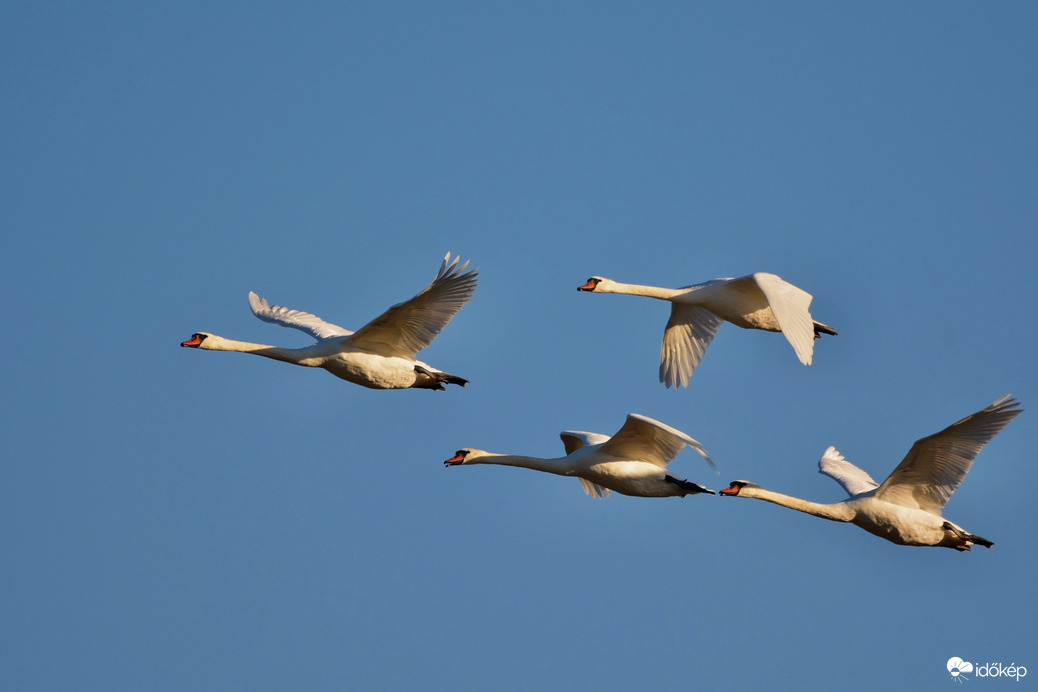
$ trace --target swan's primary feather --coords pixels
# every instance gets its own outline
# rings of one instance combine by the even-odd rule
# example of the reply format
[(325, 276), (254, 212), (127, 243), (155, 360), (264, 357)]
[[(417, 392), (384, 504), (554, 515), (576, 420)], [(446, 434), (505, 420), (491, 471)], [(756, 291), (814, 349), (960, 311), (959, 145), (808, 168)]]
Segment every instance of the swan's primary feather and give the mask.
[(764, 295), (783, 333), (793, 348), (800, 361), (806, 365), (811, 365), (814, 345), (814, 334), (813, 321), (808, 310), (813, 297), (810, 294), (772, 274), (759, 271), (751, 276)]
[(724, 320), (705, 308), (699, 306), (672, 302), (670, 318), (665, 328), (661, 347), (659, 377), (661, 382), (669, 387), (687, 386), (693, 372)]
[(468, 261), (458, 266), (459, 257), (451, 261), (448, 252), (435, 278), (429, 286), (411, 299), (393, 306), (349, 337), (349, 343), (355, 348), (372, 351), (388, 357), (396, 356), (413, 359), (419, 351), (427, 347), (471, 297), (476, 287), (478, 270), (463, 271), (468, 267)]
[(1022, 412), (1018, 401), (1007, 394), (980, 411), (968, 416), (937, 433), (916, 441), (906, 456), (876, 491), (876, 498), (899, 505), (920, 509), (939, 516), (942, 509), (963, 480), (980, 450), (1016, 416)]
[(692, 447), (717, 473), (717, 468), (706, 450), (699, 442), (682, 432), (648, 417), (633, 413), (628, 415), (622, 428), (606, 442), (602, 444), (602, 451), (621, 459), (636, 459), (646, 461), (665, 469), (685, 446)]
[(608, 497), (610, 493), (609, 489), (594, 483), (582, 477), (578, 477), (585, 493), (589, 496), (596, 499), (602, 499)]
[(249, 292), (249, 302), (251, 310), (256, 317), (266, 322), (300, 330), (319, 340), (337, 337), (350, 336), (353, 332), (324, 321), (313, 314), (276, 305), (271, 307), (265, 299), (261, 298), (254, 292)]
[(825, 451), (819, 461), (819, 472), (837, 481), (851, 497), (876, 489), (879, 485), (866, 472), (845, 459), (834, 447), (830, 446)]

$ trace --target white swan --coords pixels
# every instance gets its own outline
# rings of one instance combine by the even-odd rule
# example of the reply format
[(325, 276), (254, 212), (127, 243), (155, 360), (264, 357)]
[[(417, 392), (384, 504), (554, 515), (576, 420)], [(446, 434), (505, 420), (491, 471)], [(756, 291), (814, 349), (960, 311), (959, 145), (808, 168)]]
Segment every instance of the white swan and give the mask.
[(813, 296), (773, 274), (759, 272), (739, 278), (723, 278), (676, 289), (621, 283), (597, 276), (591, 277), (578, 291), (646, 296), (671, 301), (671, 314), (665, 330), (661, 349), (659, 379), (668, 387), (686, 386), (701, 358), (724, 320), (743, 328), (782, 332), (794, 349), (799, 360), (806, 365), (811, 365), (814, 341), (821, 333), (837, 335), (832, 327), (813, 320), (808, 310)]
[(454, 456), (444, 462), (445, 466), (473, 464), (494, 464), (515, 466), (567, 476), (578, 477), (587, 495), (597, 498), (608, 497), (610, 489), (625, 495), (648, 497), (684, 496), (690, 494), (714, 492), (700, 485), (667, 474), (667, 466), (686, 445), (702, 456), (716, 472), (716, 467), (701, 444), (684, 433), (653, 419), (632, 413), (618, 432), (611, 437), (594, 433), (567, 431), (560, 434), (568, 456), (553, 459), (499, 454), (468, 448), (458, 450)]
[(899, 545), (940, 546), (967, 552), (973, 544), (991, 548), (991, 541), (969, 533), (957, 525), (941, 517), (941, 510), (961, 483), (980, 450), (1021, 411), (1018, 401), (1006, 395), (985, 408), (955, 423), (942, 431), (916, 441), (906, 456), (882, 484), (878, 484), (864, 471), (847, 461), (831, 445), (819, 460), (819, 472), (832, 478), (842, 485), (851, 498), (834, 504), (816, 503), (770, 491), (745, 481), (734, 481), (720, 495), (757, 498), (834, 521), (851, 522), (867, 531)]
[(249, 302), (253, 312), (260, 320), (303, 331), (317, 339), (317, 343), (304, 348), (290, 349), (233, 340), (202, 332), (196, 333), (180, 346), (209, 350), (245, 352), (299, 365), (322, 368), (342, 379), (373, 389), (424, 388), (442, 390), (445, 382), (465, 386), (467, 380), (436, 369), (416, 359), (417, 352), (428, 346), (471, 297), (476, 287), (478, 269), (465, 272), (468, 262), (458, 266), (459, 258), (452, 260), (447, 252), (434, 280), (421, 292), (409, 300), (393, 306), (355, 333), (326, 322), (311, 314), (269, 304), (250, 291)]

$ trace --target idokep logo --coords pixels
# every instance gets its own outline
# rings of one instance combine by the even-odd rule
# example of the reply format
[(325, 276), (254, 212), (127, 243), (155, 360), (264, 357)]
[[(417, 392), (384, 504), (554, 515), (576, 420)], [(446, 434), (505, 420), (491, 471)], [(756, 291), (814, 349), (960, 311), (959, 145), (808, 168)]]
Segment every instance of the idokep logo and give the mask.
[(1018, 682), (1027, 675), (1027, 668), (1023, 666), (1016, 666), (1015, 662), (1007, 666), (1000, 663), (972, 663), (957, 657), (952, 657), (947, 662), (946, 666), (952, 680), (960, 683), (970, 679), (967, 674), (975, 674), (975, 678), (1003, 678), (1014, 679)]
[(958, 657), (951, 657), (947, 663), (947, 669), (952, 679), (960, 683), (965, 679), (970, 679), (964, 675), (973, 672), (973, 664)]

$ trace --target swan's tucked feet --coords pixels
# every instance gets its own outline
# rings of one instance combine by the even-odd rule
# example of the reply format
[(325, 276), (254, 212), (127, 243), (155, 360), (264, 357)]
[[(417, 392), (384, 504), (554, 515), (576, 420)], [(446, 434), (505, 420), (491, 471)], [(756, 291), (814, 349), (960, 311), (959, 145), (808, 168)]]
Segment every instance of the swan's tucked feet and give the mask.
[(418, 377), (414, 385), (415, 388), (424, 388), (441, 391), (445, 390), (444, 384), (454, 384), (463, 387), (469, 382), (464, 379), (444, 372), (434, 371), (417, 365), (413, 368)]
[(835, 336), (839, 335), (832, 327), (818, 322), (813, 322), (814, 338), (819, 339), (822, 333)]
[(978, 536), (968, 533), (950, 522), (944, 522), (943, 528), (950, 532), (963, 541), (963, 544), (959, 544), (952, 546), (959, 551), (971, 551), (971, 545), (973, 544), (985, 547), (990, 549), (993, 545), (993, 542)]
[(685, 490), (690, 494), (704, 493), (714, 495), (714, 491), (708, 489), (701, 485), (668, 475), (664, 478), (668, 482), (678, 486)]

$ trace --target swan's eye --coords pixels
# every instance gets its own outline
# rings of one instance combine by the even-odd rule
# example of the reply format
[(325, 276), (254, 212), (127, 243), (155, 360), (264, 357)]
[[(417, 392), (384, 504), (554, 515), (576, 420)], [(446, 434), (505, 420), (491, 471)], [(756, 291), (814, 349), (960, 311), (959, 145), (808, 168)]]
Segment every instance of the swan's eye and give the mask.
[(465, 457), (467, 453), (466, 450), (457, 450), (455, 453), (456, 456)]

